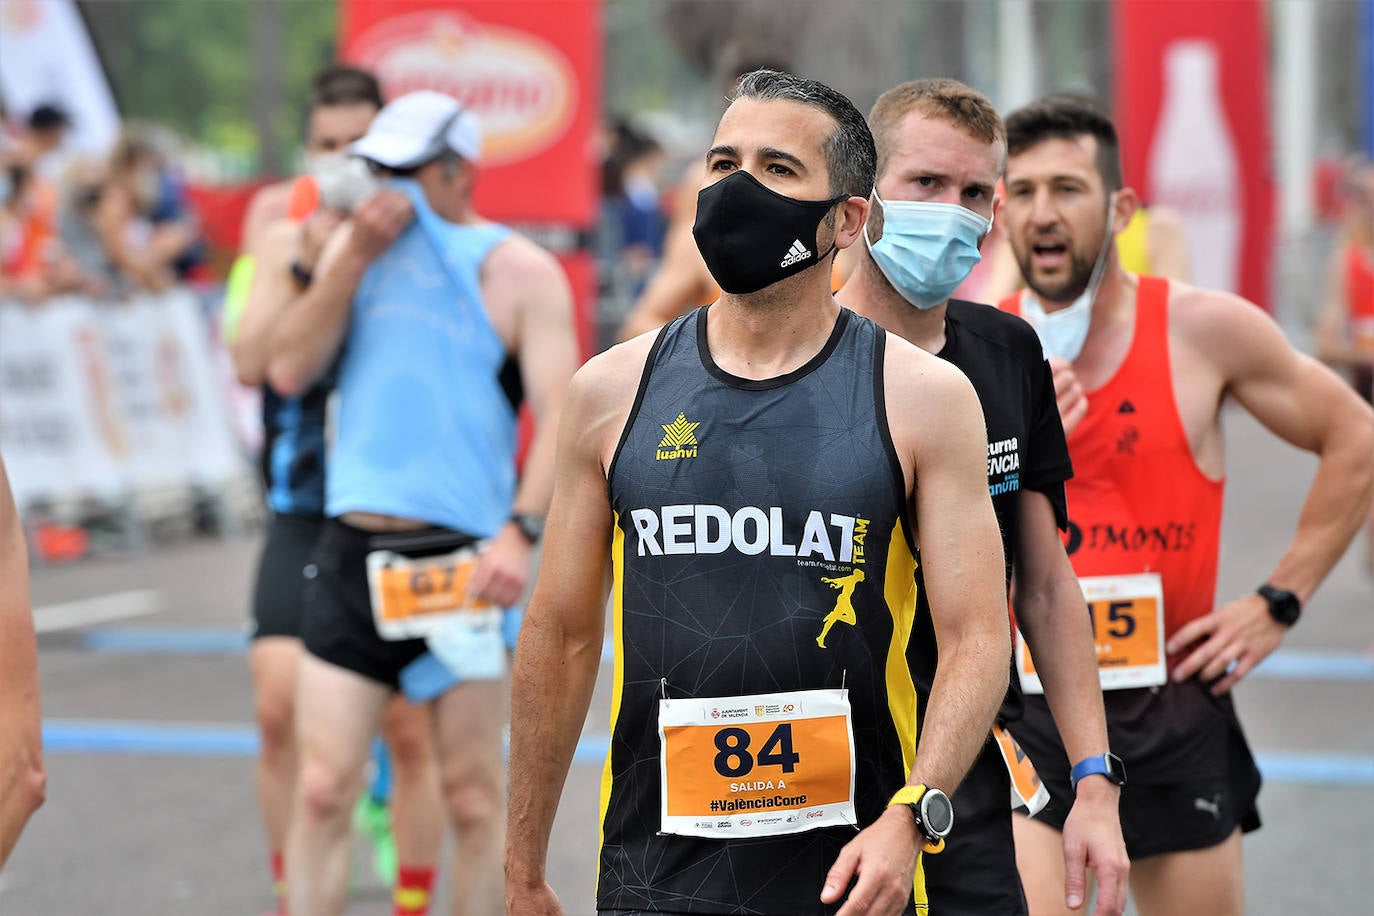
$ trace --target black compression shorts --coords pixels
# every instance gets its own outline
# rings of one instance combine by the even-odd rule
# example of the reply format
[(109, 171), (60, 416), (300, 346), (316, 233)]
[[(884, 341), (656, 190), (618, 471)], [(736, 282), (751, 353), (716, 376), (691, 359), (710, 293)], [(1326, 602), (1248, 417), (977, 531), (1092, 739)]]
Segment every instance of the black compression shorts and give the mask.
[[(373, 533), (329, 519), (310, 562), (316, 575), (307, 582), (302, 638), (307, 651), (325, 661), (399, 690), (399, 672), (427, 650), (424, 639), (383, 640), (375, 630), (366, 567), (367, 554), (374, 550), (386, 550), (412, 558), (450, 552), (472, 544), (476, 539), (462, 533), (434, 528), (390, 534)], [(422, 549), (412, 547), (418, 541), (426, 542)]]
[(274, 514), (269, 522), (266, 538), (259, 562), (253, 602), (253, 638), (274, 637), (300, 638), (303, 612), (306, 567), (324, 526), (324, 518), (313, 516)]
[[(1128, 781), (1121, 794), (1120, 812), (1127, 851), (1132, 860), (1159, 854), (1207, 848), (1224, 842), (1238, 826), (1246, 833), (1261, 826), (1256, 804), (1261, 778), (1229, 696), (1213, 697), (1206, 685), (1194, 678), (1181, 684), (1169, 683), (1161, 687), (1104, 692), (1110, 747), (1124, 762)], [(1073, 801), (1068, 762), (1044, 697), (1027, 696), (1024, 718), (1009, 727), (1034, 763), (1052, 798), (1037, 819), (1061, 831)]]

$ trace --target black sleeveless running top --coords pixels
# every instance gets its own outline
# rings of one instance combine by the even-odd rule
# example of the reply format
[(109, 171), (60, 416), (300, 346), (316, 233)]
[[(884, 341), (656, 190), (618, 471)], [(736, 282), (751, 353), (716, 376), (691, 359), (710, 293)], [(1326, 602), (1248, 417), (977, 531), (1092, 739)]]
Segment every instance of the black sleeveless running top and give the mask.
[(906, 779), (916, 746), (917, 698), (905, 653), (915, 611), (914, 559), (904, 477), (887, 428), (883, 384), (884, 332), (873, 322), (842, 309), (824, 349), (798, 370), (769, 380), (738, 379), (714, 364), (706, 342), (707, 306), (666, 326), (649, 354), (635, 402), (607, 476), (615, 523), (613, 542), (615, 655), (611, 745), (603, 774), (598, 909), (671, 913), (820, 914), (836, 911), (818, 901), (824, 876), (855, 829), (839, 826), (779, 837), (716, 840), (661, 834), (658, 699), (726, 697), (847, 686), (855, 741), (855, 809), (860, 827), (873, 822)]

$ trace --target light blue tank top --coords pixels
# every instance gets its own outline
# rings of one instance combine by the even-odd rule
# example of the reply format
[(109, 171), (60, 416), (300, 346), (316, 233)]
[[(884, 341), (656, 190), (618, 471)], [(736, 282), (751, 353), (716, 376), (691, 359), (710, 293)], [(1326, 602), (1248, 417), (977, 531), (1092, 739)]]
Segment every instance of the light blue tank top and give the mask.
[(509, 355), (486, 315), (478, 270), (491, 249), (512, 232), (500, 225), (452, 225), (432, 211), (414, 181), (399, 181), (396, 185), (411, 197), (417, 218), (366, 272), (352, 304), (351, 324), (339, 369), (337, 421), (326, 481), (326, 512), (332, 517), (359, 510), (417, 520), (482, 537), (492, 536), (509, 517), (515, 486), (516, 409), (500, 381)]

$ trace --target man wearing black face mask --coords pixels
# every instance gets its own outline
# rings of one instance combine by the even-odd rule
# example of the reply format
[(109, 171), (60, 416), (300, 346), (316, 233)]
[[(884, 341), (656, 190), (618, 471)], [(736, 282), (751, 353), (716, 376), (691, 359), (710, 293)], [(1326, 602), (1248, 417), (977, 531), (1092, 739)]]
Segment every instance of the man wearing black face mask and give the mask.
[[(603, 780), (598, 908), (603, 913), (897, 914), (927, 907), (921, 851), (939, 852), (955, 818), (948, 799), (977, 753), (1007, 684), (1009, 643), (1002, 587), (1002, 552), (986, 484), (984, 421), (973, 390), (956, 370), (837, 305), (829, 289), (830, 254), (857, 242), (874, 178), (874, 142), (861, 116), (843, 96), (816, 82), (769, 70), (744, 77), (709, 152), (694, 234), (723, 296), (716, 302), (593, 359), (574, 379), (559, 447), (558, 477), (541, 572), (521, 636), (512, 683), (511, 801), (506, 863), (508, 913), (555, 914), (563, 908), (544, 877), (548, 835), (598, 668), (609, 565), (616, 652), (611, 745)], [(915, 612), (914, 556), (919, 547), (942, 653), (917, 743), (917, 694), (905, 653)]]

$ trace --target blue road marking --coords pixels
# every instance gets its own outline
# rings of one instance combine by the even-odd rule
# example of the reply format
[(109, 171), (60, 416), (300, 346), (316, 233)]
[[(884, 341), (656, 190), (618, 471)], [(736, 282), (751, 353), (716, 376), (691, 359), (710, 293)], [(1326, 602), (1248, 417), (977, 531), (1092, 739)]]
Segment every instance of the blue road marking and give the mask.
[[(240, 725), (215, 726), (198, 724), (108, 720), (50, 720), (43, 723), (42, 731), (45, 754), (229, 757), (256, 757), (259, 747), (259, 739), (254, 728)], [(573, 763), (601, 765), (609, 747), (608, 735), (582, 737), (574, 751)]]
[[(124, 654), (171, 654), (200, 655), (241, 654), (247, 650), (249, 634), (239, 629), (188, 628), (102, 627), (86, 630), (81, 635), (81, 646), (88, 651)], [(1360, 652), (1312, 650), (1281, 650), (1274, 653), (1251, 673), (1250, 678), (1269, 679), (1329, 681), (1359, 681), (1374, 680), (1374, 656)], [(601, 662), (608, 665), (613, 661), (613, 642), (608, 639), (603, 644)]]
[[(212, 725), (101, 720), (54, 720), (43, 723), (44, 752), (51, 754), (230, 757), (254, 757), (258, 750), (258, 736), (252, 727), (240, 725)], [(1266, 752), (1258, 754), (1258, 764), (1265, 779), (1276, 782), (1336, 786), (1374, 786), (1374, 755)], [(609, 748), (609, 737), (605, 735), (584, 735), (574, 751), (573, 763), (601, 765)]]

